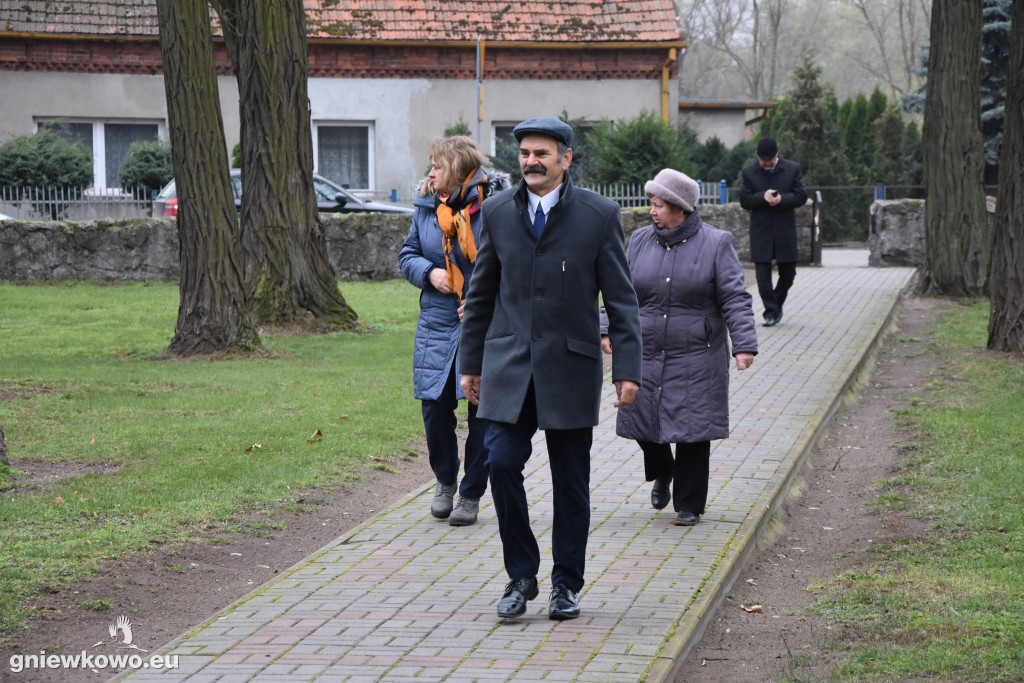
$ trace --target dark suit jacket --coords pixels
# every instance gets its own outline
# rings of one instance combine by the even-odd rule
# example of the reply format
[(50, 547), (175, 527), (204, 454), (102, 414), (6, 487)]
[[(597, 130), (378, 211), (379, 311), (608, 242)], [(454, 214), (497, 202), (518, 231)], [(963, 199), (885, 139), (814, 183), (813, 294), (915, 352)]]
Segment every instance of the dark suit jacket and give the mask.
[[(794, 262), (798, 261), (795, 208), (803, 206), (808, 199), (799, 163), (779, 157), (775, 169), (770, 172), (764, 171), (757, 161), (743, 168), (740, 198), (740, 205), (751, 212), (750, 223), (750, 238), (751, 260), (755, 262)], [(779, 205), (772, 207), (763, 197), (766, 189), (774, 189), (780, 192), (782, 199)]]
[(534, 381), (539, 429), (574, 429), (594, 426), (598, 423), (603, 374), (599, 318), (599, 292), (608, 315), (613, 352), (613, 380), (641, 381), (641, 336), (638, 306), (626, 258), (619, 205), (595, 193), (574, 187), (566, 174), (560, 200), (547, 216), (545, 230), (538, 242), (530, 222), (526, 184), (497, 194), (484, 202), (482, 236), (472, 283), (467, 296), (459, 353), (460, 373), (482, 375), (478, 417), (509, 423), (517, 422), (531, 377)]

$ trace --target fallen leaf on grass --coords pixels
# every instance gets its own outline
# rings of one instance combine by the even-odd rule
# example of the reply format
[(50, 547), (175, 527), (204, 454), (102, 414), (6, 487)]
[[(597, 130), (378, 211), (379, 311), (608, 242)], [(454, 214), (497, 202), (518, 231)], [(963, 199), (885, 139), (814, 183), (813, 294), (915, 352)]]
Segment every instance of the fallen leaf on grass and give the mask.
[(741, 604), (740, 608), (749, 613), (762, 613), (763, 609), (761, 605), (754, 605), (748, 606)]
[(262, 448), (262, 444), (256, 443), (244, 449), (246, 453), (251, 452), (254, 450), (260, 449)]
[(59, 495), (55, 497), (55, 503), (59, 505), (60, 505), (65, 503), (65, 499), (61, 496), (59, 496)]
[(307, 443), (312, 444), (321, 441), (323, 437), (322, 431), (318, 429), (308, 438)]

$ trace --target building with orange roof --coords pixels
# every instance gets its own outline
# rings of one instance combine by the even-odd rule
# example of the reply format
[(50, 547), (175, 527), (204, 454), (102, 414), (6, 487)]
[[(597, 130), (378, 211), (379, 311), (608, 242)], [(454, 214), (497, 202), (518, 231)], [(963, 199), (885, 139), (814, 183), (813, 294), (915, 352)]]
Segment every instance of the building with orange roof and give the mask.
[[(467, 124), (484, 151), (493, 151), (495, 140), (525, 118), (566, 113), (571, 119), (626, 119), (651, 110), (673, 124), (678, 116), (678, 53), (684, 46), (671, 0), (526, 0), (517, 4), (486, 0), (305, 0), (308, 25), (309, 96), (316, 171), (356, 190), (379, 191), (412, 187), (424, 172), (429, 141), (460, 121)], [(60, 118), (66, 131), (93, 151), (96, 188), (117, 187), (117, 171), (128, 145), (136, 139), (166, 138), (166, 108), (155, 1), (151, 0), (92, 1), (0, 0), (0, 142), (35, 131), (42, 122)], [(221, 104), (228, 147), (233, 147), (239, 136), (238, 91), (224, 46), (219, 40), (216, 49)]]

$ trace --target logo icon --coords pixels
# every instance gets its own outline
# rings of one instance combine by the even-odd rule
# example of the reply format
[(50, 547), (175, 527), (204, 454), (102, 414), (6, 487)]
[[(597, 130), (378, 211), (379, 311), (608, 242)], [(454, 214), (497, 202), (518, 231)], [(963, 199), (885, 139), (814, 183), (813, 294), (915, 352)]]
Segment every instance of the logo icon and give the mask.
[[(112, 644), (117, 644), (124, 647), (140, 650), (142, 652), (147, 652), (147, 650), (143, 650), (133, 643), (133, 635), (132, 626), (127, 616), (120, 615), (115, 624), (109, 624), (108, 629), (110, 635), (113, 640)], [(123, 640), (118, 640), (119, 634)]]

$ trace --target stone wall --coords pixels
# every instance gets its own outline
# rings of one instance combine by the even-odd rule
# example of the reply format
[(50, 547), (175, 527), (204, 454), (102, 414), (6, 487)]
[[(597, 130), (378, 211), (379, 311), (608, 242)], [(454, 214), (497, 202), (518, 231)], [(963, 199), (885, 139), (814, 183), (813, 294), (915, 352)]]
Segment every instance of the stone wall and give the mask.
[[(54, 280), (77, 279), (120, 280), (178, 280), (179, 248), (175, 218), (88, 221), (79, 223), (0, 221), (0, 280)], [(409, 215), (383, 214), (326, 215), (322, 216), (330, 263), (341, 281), (382, 280), (402, 277), (396, 259), (409, 230)], [(749, 262), (749, 214), (735, 204), (701, 206), (703, 219), (714, 227), (733, 232), (740, 261)], [(801, 263), (809, 263), (811, 255), (811, 208), (810, 204), (798, 211), (798, 233)], [(635, 229), (651, 223), (647, 209), (626, 209), (621, 216), (627, 238)]]
[(870, 224), (868, 241), (869, 253), (869, 266), (882, 267), (918, 267), (924, 264), (924, 239), (925, 205), (923, 200), (903, 199), (899, 200), (875, 200), (870, 208)]

